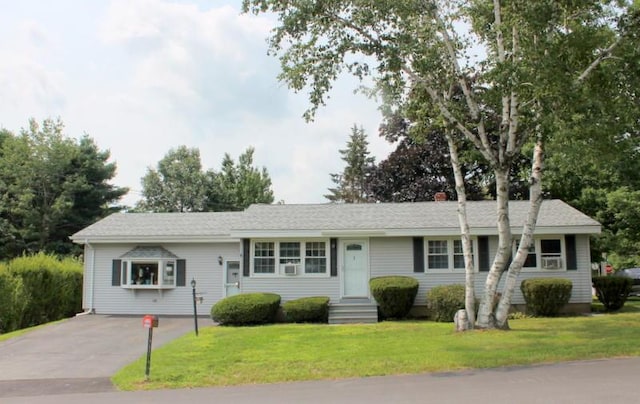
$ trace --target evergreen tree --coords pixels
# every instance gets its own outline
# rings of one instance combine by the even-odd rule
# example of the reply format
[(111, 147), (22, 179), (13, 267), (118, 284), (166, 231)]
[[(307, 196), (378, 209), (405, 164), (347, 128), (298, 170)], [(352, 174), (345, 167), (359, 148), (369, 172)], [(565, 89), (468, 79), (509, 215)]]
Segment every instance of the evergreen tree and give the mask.
[(337, 186), (328, 189), (330, 193), (324, 196), (332, 202), (357, 203), (362, 203), (367, 202), (367, 195), (366, 190), (367, 178), (374, 165), (375, 158), (369, 154), (367, 138), (363, 128), (355, 125), (351, 129), (351, 134), (345, 149), (338, 150), (342, 159), (346, 164), (342, 173), (336, 173), (330, 174), (333, 182)]
[(112, 212), (119, 210), (119, 206), (114, 205), (128, 190), (108, 183), (116, 174), (116, 164), (108, 162), (110, 155), (108, 151), (100, 151), (91, 137), (85, 136), (78, 141), (63, 135), (64, 125), (61, 120), (46, 119), (40, 124), (31, 118), (28, 129), (23, 129), (18, 136), (6, 130), (0, 131), (0, 259), (11, 258), (22, 254), (43, 251), (64, 255), (79, 250), (67, 237)]

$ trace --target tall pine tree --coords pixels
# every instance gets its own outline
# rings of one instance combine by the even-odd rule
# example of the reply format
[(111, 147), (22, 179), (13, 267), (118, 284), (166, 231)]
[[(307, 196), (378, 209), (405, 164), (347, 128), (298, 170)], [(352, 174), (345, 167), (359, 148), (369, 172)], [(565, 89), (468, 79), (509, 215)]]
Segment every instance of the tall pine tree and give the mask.
[(351, 134), (346, 149), (339, 150), (342, 159), (346, 164), (342, 173), (336, 173), (330, 174), (335, 187), (327, 189), (331, 192), (324, 197), (335, 203), (362, 203), (367, 202), (366, 186), (368, 173), (370, 172), (374, 165), (375, 158), (369, 154), (367, 138), (363, 128), (358, 128), (355, 124), (351, 129)]

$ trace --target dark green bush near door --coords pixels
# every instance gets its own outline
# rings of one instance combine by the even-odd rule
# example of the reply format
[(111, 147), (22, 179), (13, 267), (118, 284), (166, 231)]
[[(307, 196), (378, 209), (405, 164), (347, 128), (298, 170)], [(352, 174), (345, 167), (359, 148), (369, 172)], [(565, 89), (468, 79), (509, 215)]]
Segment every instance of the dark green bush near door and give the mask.
[(530, 278), (522, 281), (520, 287), (527, 306), (527, 311), (536, 316), (556, 316), (563, 307), (568, 303), (571, 296), (572, 288), (572, 283), (570, 279), (554, 278)]
[(595, 276), (592, 280), (598, 300), (603, 304), (606, 311), (615, 311), (620, 309), (623, 307), (632, 288), (633, 280), (630, 278), (619, 276)]
[(383, 319), (397, 319), (404, 318), (408, 315), (416, 297), (419, 285), (418, 281), (414, 278), (406, 276), (387, 276), (383, 277), (378, 277), (370, 279), (370, 286), (371, 292), (379, 307), (379, 313)]
[(211, 315), (213, 320), (223, 325), (250, 325), (271, 323), (275, 322), (281, 299), (279, 295), (271, 293), (247, 293), (228, 297), (221, 300), (214, 305), (211, 310)]
[(285, 302), (282, 306), (285, 319), (286, 322), (303, 323), (327, 323), (328, 321), (329, 304), (330, 298), (325, 296), (319, 296), (315, 297), (307, 297)]

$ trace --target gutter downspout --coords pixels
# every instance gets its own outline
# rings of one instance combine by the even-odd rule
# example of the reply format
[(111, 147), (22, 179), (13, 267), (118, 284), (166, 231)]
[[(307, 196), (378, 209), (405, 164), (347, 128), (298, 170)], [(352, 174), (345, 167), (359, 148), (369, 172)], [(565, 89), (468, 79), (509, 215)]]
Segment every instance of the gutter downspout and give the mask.
[(85, 244), (91, 252), (90, 268), (89, 268), (91, 283), (88, 292), (89, 292), (88, 301), (89, 306), (85, 309), (85, 313), (81, 314), (91, 314), (95, 313), (94, 303), (95, 283), (95, 250), (91, 244), (85, 238)]

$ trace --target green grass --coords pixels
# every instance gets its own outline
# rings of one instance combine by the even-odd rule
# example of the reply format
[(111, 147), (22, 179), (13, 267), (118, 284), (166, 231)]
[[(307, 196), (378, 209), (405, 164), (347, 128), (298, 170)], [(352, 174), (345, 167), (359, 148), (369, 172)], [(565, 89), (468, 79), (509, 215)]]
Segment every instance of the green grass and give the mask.
[(144, 381), (145, 357), (120, 370), (112, 379), (115, 384), (123, 390), (197, 387), (328, 379), (428, 372), (454, 371), (471, 368), (485, 368), (576, 360), (640, 355), (640, 345), (636, 342), (640, 331), (640, 313), (632, 312), (588, 317), (529, 318), (510, 321), (511, 331), (477, 331), (456, 334), (452, 323), (416, 322), (385, 322), (373, 325), (349, 325), (343, 326), (282, 324), (256, 327), (210, 327), (202, 329), (198, 338), (190, 334), (153, 351), (150, 381)]

